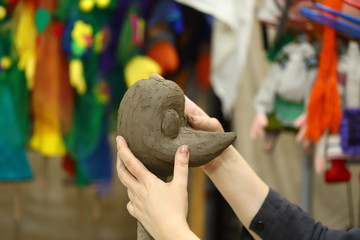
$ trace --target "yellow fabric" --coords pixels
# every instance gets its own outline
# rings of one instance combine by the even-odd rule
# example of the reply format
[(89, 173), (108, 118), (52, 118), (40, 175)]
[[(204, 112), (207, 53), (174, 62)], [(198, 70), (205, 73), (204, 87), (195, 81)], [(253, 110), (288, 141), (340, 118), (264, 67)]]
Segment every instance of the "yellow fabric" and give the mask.
[(10, 57), (6, 56), (2, 57), (0, 60), (0, 64), (2, 68), (6, 70), (10, 68), (12, 64), (12, 61)]
[(65, 145), (63, 141), (59, 127), (49, 126), (43, 122), (35, 121), (34, 128), (34, 132), (30, 140), (30, 147), (46, 156), (63, 156), (66, 154), (66, 150)]
[(101, 32), (96, 33), (94, 39), (94, 50), (96, 53), (100, 53), (101, 52), (104, 50), (104, 42), (105, 36), (104, 31), (99, 31)]
[(95, 3), (96, 3), (98, 8), (102, 8), (103, 9), (109, 6), (111, 2), (111, 0), (81, 0), (79, 3), (79, 8), (84, 12), (90, 12), (94, 7)]
[(105, 8), (110, 5), (111, 0), (96, 0), (97, 6), (100, 8)]
[(6, 7), (0, 6), (0, 20), (4, 19), (6, 17), (7, 13), (7, 12), (5, 8)]
[(36, 58), (36, 28), (34, 22), (34, 9), (31, 4), (32, 3), (23, 2), (18, 5), (14, 15), (14, 19), (17, 19), (17, 25), (15, 29), (14, 40), (17, 51), (19, 55), (19, 61), (18, 65), (20, 70), (25, 70), (25, 74), (27, 81), (28, 88), (32, 89)]
[(84, 21), (79, 20), (75, 22), (74, 27), (72, 31), (71, 35), (78, 47), (82, 48), (86, 48), (91, 44), (89, 41), (90, 38), (91, 40), (93, 33), (93, 29), (91, 25), (84, 22)]
[(81, 10), (81, 11), (85, 12), (89, 12), (93, 9), (94, 5), (94, 1), (92, 0), (81, 0), (79, 3), (79, 7)]
[(84, 78), (83, 67), (82, 61), (79, 59), (75, 59), (70, 61), (70, 66), (69, 70), (70, 74), (70, 81), (71, 85), (75, 88), (78, 93), (78, 94), (83, 95), (86, 91), (86, 82)]
[(134, 56), (128, 63), (125, 67), (125, 79), (127, 86), (128, 87), (129, 87), (135, 83), (136, 81), (149, 78), (152, 73), (156, 73), (159, 74), (161, 73), (161, 69), (160, 65), (149, 57), (145, 56)]

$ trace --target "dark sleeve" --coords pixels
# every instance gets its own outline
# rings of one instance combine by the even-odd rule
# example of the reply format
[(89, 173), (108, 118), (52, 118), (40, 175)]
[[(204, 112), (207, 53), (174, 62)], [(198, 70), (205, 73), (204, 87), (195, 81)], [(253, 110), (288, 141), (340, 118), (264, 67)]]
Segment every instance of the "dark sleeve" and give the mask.
[(330, 230), (318, 222), (317, 222), (299, 207), (291, 203), (273, 190), (271, 188), (262, 206), (250, 224), (250, 229), (259, 235), (264, 240), (344, 240), (360, 240), (360, 228), (352, 229), (348, 232), (335, 230)]

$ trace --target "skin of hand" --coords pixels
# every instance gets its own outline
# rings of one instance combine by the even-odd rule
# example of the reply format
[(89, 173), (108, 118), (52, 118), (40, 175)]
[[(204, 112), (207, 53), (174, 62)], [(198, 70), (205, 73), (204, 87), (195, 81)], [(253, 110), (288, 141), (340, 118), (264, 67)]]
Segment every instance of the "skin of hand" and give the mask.
[[(249, 229), (250, 223), (262, 205), (269, 191), (269, 188), (256, 174), (233, 146), (229, 146), (225, 151), (216, 158), (205, 165), (202, 166), (203, 170), (212, 181), (230, 205), (242, 223), (249, 231), (255, 239), (261, 239), (256, 234)], [(186, 98), (185, 105), (185, 113), (188, 119), (188, 124), (193, 128), (197, 130), (210, 131), (224, 131), (220, 123), (217, 119), (211, 118), (200, 108), (194, 103), (190, 99)]]
[(264, 129), (265, 129), (268, 124), (268, 119), (266, 114), (262, 112), (258, 112), (260, 113), (257, 113), (254, 119), (252, 124), (250, 136), (252, 140), (254, 140), (258, 137), (264, 137), (265, 133)]
[(174, 173), (172, 181), (168, 183), (164, 182), (151, 173), (146, 168), (132, 153), (128, 147), (124, 138), (120, 136), (116, 137), (118, 154), (117, 165), (118, 176), (123, 185), (127, 186), (128, 195), (130, 200), (126, 207), (130, 214), (142, 223), (146, 230), (156, 239), (162, 240), (173, 239), (198, 239), (194, 233), (192, 233), (186, 221), (188, 206), (188, 195), (187, 191), (188, 175), (189, 150), (187, 146), (180, 146), (175, 156)]
[(306, 117), (307, 117), (306, 113), (304, 113), (298, 117), (294, 122), (294, 127), (299, 129), (299, 130), (296, 136), (296, 140), (298, 143), (302, 143), (303, 147), (306, 149), (310, 148), (310, 144), (311, 145), (309, 140), (305, 138), (305, 134), (307, 130)]

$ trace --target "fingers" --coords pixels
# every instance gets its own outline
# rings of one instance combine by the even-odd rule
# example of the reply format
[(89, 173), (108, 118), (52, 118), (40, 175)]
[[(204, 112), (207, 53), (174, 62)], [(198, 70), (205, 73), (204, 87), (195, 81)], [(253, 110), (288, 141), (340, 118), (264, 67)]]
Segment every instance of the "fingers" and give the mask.
[(197, 130), (207, 131), (214, 132), (222, 132), (224, 131), (219, 121), (215, 118), (211, 118), (207, 116), (202, 116), (188, 115), (188, 122), (191, 127)]
[(135, 188), (137, 183), (137, 179), (127, 170), (119, 156), (119, 154), (118, 153), (117, 164), (117, 171), (119, 179), (123, 185), (127, 187), (127, 188), (131, 188), (133, 189)]
[(302, 126), (306, 123), (306, 114), (303, 114), (301, 115), (295, 120), (294, 125), (296, 128), (300, 128)]
[(254, 140), (258, 137), (264, 137), (265, 133), (265, 129), (268, 124), (268, 119), (265, 113), (260, 112), (255, 116), (251, 129), (250, 136), (252, 140)]
[(130, 214), (132, 216), (136, 218), (135, 213), (135, 209), (133, 204), (130, 200), (127, 204), (127, 206), (126, 206), (128, 211)]
[(117, 139), (117, 147), (119, 155), (120, 158), (123, 163), (128, 171), (139, 181), (142, 182), (146, 182), (146, 179), (153, 176), (153, 174), (147, 170), (145, 166), (135, 157), (128, 147), (126, 142), (124, 138), (121, 136), (119, 136), (115, 139)]
[(205, 112), (191, 100), (186, 96), (185, 97), (185, 114), (188, 115), (205, 116), (209, 117), (208, 116)]
[(264, 137), (265, 133), (264, 129), (262, 127), (254, 126), (253, 126), (251, 130), (251, 134), (250, 136), (252, 140), (254, 140), (258, 137)]
[(187, 188), (188, 177), (189, 159), (189, 150), (188, 146), (184, 145), (179, 147), (177, 151), (175, 156), (174, 169), (174, 175), (172, 183), (181, 185), (182, 187)]
[(296, 136), (296, 140), (297, 142), (301, 142), (303, 141), (305, 137), (306, 129), (307, 129), (305, 125), (304, 127), (301, 127), (298, 132)]

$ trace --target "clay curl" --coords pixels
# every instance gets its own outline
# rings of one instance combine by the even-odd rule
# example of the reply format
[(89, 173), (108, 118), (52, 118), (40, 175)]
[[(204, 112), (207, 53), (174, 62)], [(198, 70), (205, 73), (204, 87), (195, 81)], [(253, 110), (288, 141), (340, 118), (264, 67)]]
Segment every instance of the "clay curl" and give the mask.
[(184, 112), (185, 101), (184, 92), (175, 82), (152, 75), (149, 79), (139, 80), (128, 89), (121, 101), (118, 111), (117, 133), (125, 138), (128, 144), (130, 149), (134, 154), (151, 172), (160, 177), (172, 176), (173, 172), (174, 156), (179, 146), (188, 144), (190, 152), (190, 158), (189, 163), (190, 167), (195, 167), (203, 165), (219, 155), (231, 144), (236, 140), (236, 134), (232, 132), (221, 133), (197, 131), (187, 127), (187, 121)]

